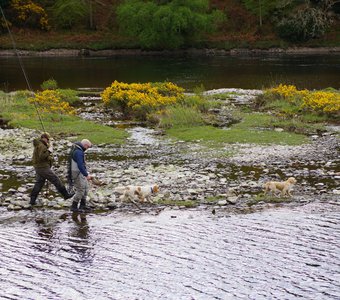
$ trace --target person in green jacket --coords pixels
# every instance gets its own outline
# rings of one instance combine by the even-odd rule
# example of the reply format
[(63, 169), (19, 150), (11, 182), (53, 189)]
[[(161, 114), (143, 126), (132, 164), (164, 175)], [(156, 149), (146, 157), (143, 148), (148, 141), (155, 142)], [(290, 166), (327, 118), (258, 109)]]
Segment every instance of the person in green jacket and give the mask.
[(34, 139), (33, 142), (34, 148), (32, 162), (35, 170), (36, 176), (36, 181), (30, 196), (30, 203), (32, 206), (36, 204), (36, 200), (38, 196), (46, 181), (47, 180), (53, 184), (56, 188), (59, 193), (61, 193), (65, 200), (71, 198), (74, 194), (69, 194), (67, 190), (64, 185), (56, 174), (51, 169), (53, 161), (52, 152), (52, 146), (50, 143), (50, 135), (46, 132), (41, 135), (40, 139)]

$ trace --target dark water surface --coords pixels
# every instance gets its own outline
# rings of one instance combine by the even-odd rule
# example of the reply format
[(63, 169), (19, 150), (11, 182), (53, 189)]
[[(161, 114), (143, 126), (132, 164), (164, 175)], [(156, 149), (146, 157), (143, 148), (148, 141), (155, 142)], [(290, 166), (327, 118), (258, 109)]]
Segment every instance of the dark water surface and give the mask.
[(157, 216), (147, 215), (123, 214), (115, 211), (99, 215), (68, 215), (61, 219), (62, 211), (22, 211), (15, 213), (2, 210), (0, 216), (0, 266), (1, 270), (0, 299), (194, 299), (340, 299), (340, 247), (340, 206), (322, 203), (291, 209), (284, 208), (245, 215), (224, 215), (221, 211), (213, 216), (210, 211), (165, 211)]
[[(279, 83), (286, 83), (295, 84), (298, 88), (319, 89), (330, 87), (340, 88), (340, 55), (310, 55), (298, 56), (277, 54), (276, 56), (197, 56), (179, 57), (148, 56), (92, 57), (87, 58), (73, 57), (23, 57), (22, 60), (31, 85), (34, 90), (39, 89), (42, 82), (51, 78), (56, 80), (61, 88), (104, 88), (108, 86), (115, 80), (126, 82), (150, 82), (169, 80), (189, 90), (202, 84), (206, 89), (227, 88), (234, 88), (259, 89)], [(27, 88), (17, 57), (0, 57), (0, 90), (9, 91)]]

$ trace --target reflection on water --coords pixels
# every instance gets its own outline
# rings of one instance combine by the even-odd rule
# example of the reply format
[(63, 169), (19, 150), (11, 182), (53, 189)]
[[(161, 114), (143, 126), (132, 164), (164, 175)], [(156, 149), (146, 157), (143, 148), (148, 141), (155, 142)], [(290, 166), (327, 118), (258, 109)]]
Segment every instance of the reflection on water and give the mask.
[[(264, 55), (260, 56), (189, 56), (165, 57), (161, 56), (139, 57), (131, 56), (90, 58), (68, 57), (23, 57), (23, 63), (33, 89), (39, 89), (42, 82), (51, 78), (55, 79), (61, 88), (83, 88), (90, 87), (103, 89), (108, 86), (115, 80), (126, 82), (156, 82), (169, 80), (189, 90), (202, 84), (207, 90), (221, 88), (235, 88), (258, 89), (280, 83), (296, 84), (299, 88), (318, 89), (330, 87), (340, 88), (340, 55), (310, 55), (298, 56), (277, 54), (273, 56)], [(0, 90), (9, 91), (19, 89), (27, 89), (26, 84), (16, 57), (0, 57)]]
[(1, 272), (0, 293), (2, 299), (189, 299), (339, 299), (339, 268), (340, 210), (338, 206), (322, 203), (293, 209), (280, 209), (245, 215), (227, 215), (220, 210), (214, 215), (209, 211), (188, 210), (184, 211), (165, 210), (159, 216), (124, 214), (115, 211), (102, 215), (88, 215), (41, 211), (10, 213), (1, 210), (0, 229), (1, 254), (0, 259)]

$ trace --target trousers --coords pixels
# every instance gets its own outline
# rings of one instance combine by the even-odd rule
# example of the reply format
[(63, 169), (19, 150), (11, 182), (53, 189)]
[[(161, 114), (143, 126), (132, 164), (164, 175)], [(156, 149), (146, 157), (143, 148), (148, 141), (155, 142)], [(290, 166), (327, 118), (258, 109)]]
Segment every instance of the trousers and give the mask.
[(47, 180), (53, 184), (56, 188), (58, 192), (62, 194), (64, 197), (67, 196), (67, 192), (65, 187), (59, 178), (53, 171), (50, 167), (45, 167), (41, 168), (35, 168), (36, 175), (36, 179), (35, 184), (31, 193), (31, 198), (34, 202), (44, 185), (46, 181)]

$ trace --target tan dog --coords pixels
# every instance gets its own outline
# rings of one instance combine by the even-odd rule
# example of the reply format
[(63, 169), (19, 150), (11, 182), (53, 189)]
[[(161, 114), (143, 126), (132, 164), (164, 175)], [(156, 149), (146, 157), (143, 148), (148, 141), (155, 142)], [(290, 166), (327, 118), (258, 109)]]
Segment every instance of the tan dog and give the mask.
[(290, 177), (285, 181), (281, 182), (273, 181), (266, 182), (264, 185), (264, 190), (265, 188), (264, 195), (265, 195), (270, 192), (272, 194), (276, 196), (278, 191), (279, 192), (280, 192), (282, 197), (285, 196), (292, 196), (290, 191), (295, 183), (297, 182), (295, 178), (294, 177)]
[(128, 201), (135, 202), (136, 199), (140, 202), (146, 202), (153, 203), (151, 199), (151, 196), (159, 192), (159, 186), (156, 184), (153, 185), (139, 186), (132, 186), (132, 185), (115, 189), (115, 191), (122, 194), (123, 195), (119, 198), (123, 201)]

